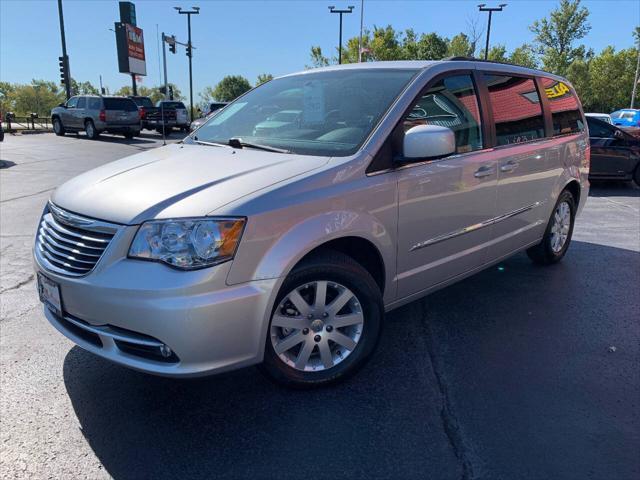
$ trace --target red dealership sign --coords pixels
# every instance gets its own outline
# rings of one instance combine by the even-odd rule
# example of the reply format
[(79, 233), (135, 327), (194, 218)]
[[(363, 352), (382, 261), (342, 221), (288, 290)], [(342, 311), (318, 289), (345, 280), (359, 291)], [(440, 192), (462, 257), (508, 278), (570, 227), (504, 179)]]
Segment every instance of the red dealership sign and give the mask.
[(133, 25), (126, 23), (118, 22), (115, 24), (116, 30), (116, 35), (118, 56), (119, 70), (122, 73), (128, 73), (140, 75), (146, 75), (146, 66), (144, 44), (143, 30)]

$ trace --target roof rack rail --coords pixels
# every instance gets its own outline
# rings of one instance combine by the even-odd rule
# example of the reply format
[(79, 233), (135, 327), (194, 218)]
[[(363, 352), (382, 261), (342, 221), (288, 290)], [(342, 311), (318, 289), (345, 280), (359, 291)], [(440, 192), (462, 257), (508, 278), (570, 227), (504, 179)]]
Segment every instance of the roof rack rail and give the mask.
[(505, 65), (514, 66), (522, 68), (528, 68), (533, 70), (537, 70), (539, 69), (528, 67), (524, 67), (521, 65), (514, 64), (514, 63), (491, 60), (479, 59), (474, 57), (460, 56), (452, 56), (441, 59), (444, 61), (470, 61), (487, 63), (491, 63)]

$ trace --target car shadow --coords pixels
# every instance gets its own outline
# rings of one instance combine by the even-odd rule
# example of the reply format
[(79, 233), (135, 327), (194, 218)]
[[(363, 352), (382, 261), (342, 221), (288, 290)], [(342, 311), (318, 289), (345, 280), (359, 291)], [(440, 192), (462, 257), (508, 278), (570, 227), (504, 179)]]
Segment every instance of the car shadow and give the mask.
[(589, 196), (594, 197), (617, 197), (621, 196), (632, 197), (640, 197), (640, 187), (633, 182), (611, 181), (604, 181), (591, 181), (589, 192)]
[[(502, 468), (539, 472), (547, 461), (557, 462), (561, 471), (580, 464), (583, 471), (595, 465), (600, 453), (582, 457), (578, 453), (596, 447), (574, 427), (584, 421), (584, 404), (593, 395), (602, 400), (597, 410), (588, 410), (591, 424), (619, 412), (619, 365), (606, 364), (577, 366), (576, 379), (592, 374), (609, 379), (601, 391), (587, 381), (580, 385), (560, 381), (567, 364), (576, 365), (574, 346), (556, 348), (577, 332), (601, 321), (595, 318), (615, 300), (598, 285), (598, 279), (613, 286), (617, 268), (628, 279), (628, 271), (640, 267), (639, 252), (574, 241), (568, 259), (550, 268), (534, 267), (522, 253), (494, 267), (388, 314), (379, 347), (369, 363), (355, 376), (335, 386), (311, 391), (289, 390), (269, 382), (255, 367), (202, 379), (179, 380), (148, 376), (113, 364), (73, 346), (64, 359), (64, 382), (85, 438), (108, 473), (117, 480), (129, 478), (416, 478), (462, 478), (460, 448), (451, 437), (451, 424), (467, 444), (493, 445), (508, 458), (485, 458), (479, 461), (498, 471)], [(621, 435), (612, 421), (595, 446), (600, 450), (612, 435)], [(623, 435), (607, 447), (616, 459), (616, 446), (629, 439)], [(503, 432), (512, 430), (519, 443), (509, 444)], [(573, 305), (573, 318), (567, 319), (567, 305)], [(549, 378), (554, 389), (542, 388)], [(551, 355), (546, 349), (547, 343), (555, 349)], [(544, 442), (534, 442), (532, 432)], [(603, 264), (611, 274), (603, 275)]]
[(122, 144), (135, 145), (148, 144), (155, 143), (151, 137), (143, 136), (142, 134), (131, 139), (123, 138), (125, 137), (115, 134), (107, 134), (103, 133), (95, 140), (91, 140), (85, 135), (81, 133), (74, 134), (76, 135), (70, 134), (66, 135), (70, 138), (74, 138), (78, 140), (90, 141), (94, 141), (108, 143), (117, 143)]

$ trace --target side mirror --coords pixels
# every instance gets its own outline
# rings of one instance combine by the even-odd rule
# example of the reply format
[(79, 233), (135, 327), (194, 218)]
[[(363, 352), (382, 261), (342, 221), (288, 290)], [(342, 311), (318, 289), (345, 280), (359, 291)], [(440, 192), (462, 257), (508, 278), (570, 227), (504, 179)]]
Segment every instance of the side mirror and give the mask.
[(66, 108), (66, 104), (65, 103), (61, 103), (57, 105), (60, 107)]
[(453, 131), (446, 127), (434, 125), (420, 125), (411, 128), (405, 133), (403, 143), (403, 157), (407, 160), (440, 158), (455, 153), (456, 148), (455, 143), (455, 136)]

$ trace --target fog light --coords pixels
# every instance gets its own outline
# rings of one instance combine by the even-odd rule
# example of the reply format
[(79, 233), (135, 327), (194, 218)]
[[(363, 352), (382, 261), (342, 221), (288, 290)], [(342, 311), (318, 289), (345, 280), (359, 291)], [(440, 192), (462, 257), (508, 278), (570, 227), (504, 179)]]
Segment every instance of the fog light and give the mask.
[(172, 354), (172, 350), (166, 345), (164, 344), (160, 346), (160, 352), (163, 357), (167, 358), (171, 356)]

